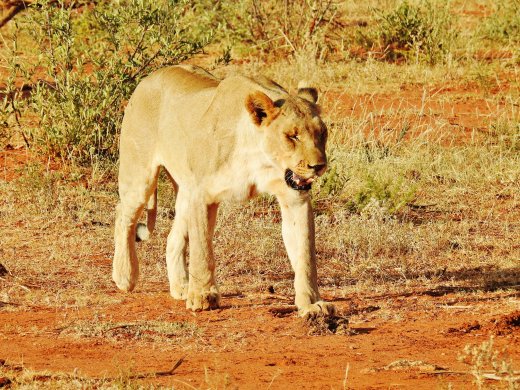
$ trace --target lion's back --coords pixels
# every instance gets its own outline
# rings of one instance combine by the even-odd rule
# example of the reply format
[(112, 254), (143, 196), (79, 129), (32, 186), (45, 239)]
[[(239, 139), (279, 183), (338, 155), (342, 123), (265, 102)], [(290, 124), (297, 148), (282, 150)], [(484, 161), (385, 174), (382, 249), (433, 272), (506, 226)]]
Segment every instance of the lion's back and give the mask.
[(160, 111), (167, 107), (167, 111), (174, 110), (178, 105), (182, 105), (190, 95), (201, 104), (203, 99), (196, 99), (197, 95), (206, 91), (214, 90), (221, 81), (201, 68), (189, 65), (179, 65), (159, 69), (142, 80), (136, 88), (127, 105), (123, 122), (122, 135), (124, 139), (127, 135), (139, 133), (155, 133), (159, 128), (159, 121), (162, 116)]
[(151, 74), (143, 83), (146, 83), (149, 88), (157, 89), (161, 91), (176, 95), (180, 94), (195, 93), (205, 89), (217, 87), (220, 82), (216, 77), (203, 69), (192, 65), (180, 65), (163, 68)]

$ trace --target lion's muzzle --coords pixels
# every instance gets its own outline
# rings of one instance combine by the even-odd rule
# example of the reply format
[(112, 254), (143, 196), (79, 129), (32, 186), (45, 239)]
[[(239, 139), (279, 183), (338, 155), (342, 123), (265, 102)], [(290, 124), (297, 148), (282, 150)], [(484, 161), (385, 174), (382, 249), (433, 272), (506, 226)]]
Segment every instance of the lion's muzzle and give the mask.
[(288, 168), (285, 172), (285, 180), (288, 186), (296, 190), (301, 191), (307, 191), (311, 189), (312, 183), (316, 178), (313, 177), (306, 179), (298, 175)]

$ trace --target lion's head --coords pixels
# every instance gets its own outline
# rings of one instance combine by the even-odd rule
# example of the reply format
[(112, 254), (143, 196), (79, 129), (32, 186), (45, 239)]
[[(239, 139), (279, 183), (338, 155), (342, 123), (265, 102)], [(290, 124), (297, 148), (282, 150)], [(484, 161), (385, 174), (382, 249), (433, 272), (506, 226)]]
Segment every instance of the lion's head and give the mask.
[(264, 149), (266, 153), (275, 164), (281, 168), (281, 174), (285, 175), (285, 182), (295, 190), (309, 190), (314, 180), (325, 172), (327, 165), (325, 149), (327, 137), (327, 129), (320, 117), (319, 109), (316, 103), (318, 94), (315, 88), (298, 88), (298, 96), (288, 95), (281, 99), (274, 101), (262, 92), (258, 91), (251, 94), (246, 100), (246, 107), (254, 123), (263, 134)]

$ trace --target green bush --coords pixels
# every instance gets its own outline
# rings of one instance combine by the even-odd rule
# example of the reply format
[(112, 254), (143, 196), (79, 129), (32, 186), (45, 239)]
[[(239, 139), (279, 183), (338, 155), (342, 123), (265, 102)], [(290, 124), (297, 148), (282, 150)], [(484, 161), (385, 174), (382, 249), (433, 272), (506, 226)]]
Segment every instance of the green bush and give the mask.
[(486, 141), (488, 145), (496, 147), (499, 150), (505, 153), (510, 153), (516, 156), (520, 150), (520, 122), (509, 119), (502, 118), (490, 125), (490, 130)]
[(377, 38), (383, 50), (385, 59), (396, 60), (400, 58), (413, 59), (418, 62), (422, 61), (432, 64), (438, 63), (445, 60), (450, 51), (457, 33), (452, 27), (453, 21), (449, 13), (447, 3), (443, 2), (434, 4), (429, 1), (423, 1), (418, 5), (414, 5), (405, 0), (394, 10), (386, 13), (379, 10), (374, 10), (378, 19)]
[[(26, 133), (20, 121), (20, 119), (26, 109), (26, 105), (23, 97), (26, 92), (26, 86), (17, 82), (18, 79), (27, 79), (27, 76), (19, 66), (19, 58), (15, 55), (7, 55), (5, 59), (5, 68), (10, 70), (7, 76), (4, 80), (4, 85), (1, 91), (0, 98), (0, 147), (3, 148), (10, 144), (17, 135), (21, 135), (26, 145), (29, 146)], [(6, 53), (18, 53), (18, 47), (15, 41), (10, 44), (5, 40), (3, 41), (6, 46)]]
[(40, 55), (32, 62), (20, 60), (27, 74), (37, 74), (38, 79), (30, 101), (30, 109), (37, 116), (39, 123), (30, 130), (32, 140), (45, 148), (48, 153), (80, 163), (86, 163), (100, 159), (115, 159), (118, 151), (118, 137), (124, 105), (140, 79), (159, 67), (178, 63), (200, 51), (208, 41), (209, 33), (192, 35), (183, 19), (184, 7), (190, 2), (182, 1), (122, 0), (117, 2), (101, 1), (93, 7), (74, 8), (61, 0), (57, 7), (54, 1), (45, 0), (30, 6), (20, 28), (28, 32), (38, 47)]
[(313, 50), (316, 56), (322, 57), (327, 50), (330, 36), (334, 32), (337, 14), (337, 8), (332, 0), (325, 1), (315, 0), (297, 0), (281, 2), (277, 1), (263, 1), (253, 0), (248, 19), (248, 31), (251, 42), (270, 52), (284, 50), (292, 54), (307, 50)]
[(324, 58), (332, 45), (331, 36), (335, 34), (337, 26), (338, 7), (335, 0), (295, 0), (287, 1), (265, 0), (240, 0), (232, 2), (203, 0), (196, 0), (192, 3), (196, 18), (204, 21), (205, 25), (211, 26), (216, 32), (218, 40), (234, 45), (235, 49), (249, 54), (261, 52), (270, 56), (294, 55), (303, 52), (312, 54), (319, 58)]
[(380, 179), (368, 174), (362, 188), (358, 190), (349, 206), (352, 211), (357, 212), (363, 211), (367, 206), (376, 204), (378, 208), (384, 209), (389, 214), (394, 214), (410, 203), (415, 197), (416, 187), (405, 183), (402, 178), (390, 179)]
[(510, 1), (497, 2), (497, 9), (495, 13), (486, 19), (481, 31), (485, 38), (503, 43), (520, 43), (520, 0), (508, 0)]
[(319, 188), (318, 192), (321, 197), (337, 196), (340, 195), (348, 179), (345, 175), (341, 174), (338, 170), (337, 165), (333, 165), (332, 167), (328, 169), (325, 173), (320, 179), (319, 184)]

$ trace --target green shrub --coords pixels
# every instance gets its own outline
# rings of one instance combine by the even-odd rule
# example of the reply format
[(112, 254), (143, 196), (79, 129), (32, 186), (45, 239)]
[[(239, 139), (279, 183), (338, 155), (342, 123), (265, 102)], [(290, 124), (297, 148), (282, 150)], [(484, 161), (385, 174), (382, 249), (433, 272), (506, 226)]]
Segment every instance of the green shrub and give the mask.
[(86, 7), (76, 9), (61, 0), (57, 7), (54, 1), (43, 0), (31, 6), (25, 16), (22, 28), (31, 35), (39, 50), (37, 61), (23, 63), (30, 74), (38, 74), (38, 80), (31, 97), (31, 109), (38, 118), (39, 124), (31, 129), (30, 135), (35, 142), (43, 146), (49, 154), (83, 163), (99, 159), (115, 159), (117, 155), (119, 130), (125, 103), (141, 78), (159, 67), (180, 62), (200, 51), (209, 39), (208, 34), (193, 36), (183, 21), (184, 7), (188, 1), (122, 0), (118, 2), (101, 1), (92, 8)]
[(229, 44), (238, 44), (235, 49), (250, 53), (259, 51), (272, 56), (277, 56), (304, 52), (313, 54), (319, 58), (325, 57), (332, 44), (331, 36), (335, 34), (338, 11), (335, 0), (300, 0), (282, 1), (268, 0), (264, 1), (254, 0), (241, 0), (233, 2), (214, 2), (207, 0), (195, 0), (194, 5), (197, 18), (201, 18), (216, 31), (219, 39), (224, 39)]
[[(23, 97), (26, 92), (26, 86), (17, 82), (20, 79), (27, 79), (27, 75), (19, 65), (19, 58), (15, 55), (7, 55), (5, 59), (5, 68), (9, 69), (10, 71), (4, 80), (4, 84), (0, 94), (0, 147), (4, 148), (12, 142), (17, 143), (16, 137), (21, 136), (28, 147), (29, 145), (27, 138), (26, 132), (20, 122), (20, 118), (25, 112), (27, 105)], [(3, 41), (6, 46), (6, 53), (18, 53), (18, 48), (16, 41), (12, 42)]]
[(327, 152), (328, 154), (328, 168), (322, 176), (321, 176), (316, 184), (317, 191), (316, 195), (320, 198), (337, 197), (341, 195), (345, 186), (349, 179), (340, 167), (342, 158), (340, 151), (332, 145)]
[(481, 32), (485, 38), (503, 43), (520, 43), (520, 0), (508, 0), (510, 1), (497, 2), (497, 8), (496, 12), (485, 20)]
[(277, 1), (264, 1), (252, 0), (252, 6), (249, 10), (249, 39), (263, 49), (271, 52), (283, 49), (291, 53), (295, 53), (311, 49), (318, 56), (322, 56), (327, 49), (328, 37), (333, 33), (337, 15), (337, 8), (332, 0), (325, 1), (313, 0), (298, 0), (281, 2)]
[(376, 204), (378, 208), (384, 209), (389, 214), (394, 214), (410, 203), (415, 198), (416, 186), (405, 183), (402, 178), (388, 179), (380, 179), (368, 174), (365, 180), (363, 187), (358, 190), (354, 195), (354, 199), (350, 202), (349, 207), (352, 211), (359, 212), (363, 211), (367, 206)]
[(511, 153), (516, 156), (520, 150), (520, 122), (509, 119), (502, 118), (490, 125), (490, 129), (487, 140), (488, 145), (492, 145), (496, 147), (501, 151), (507, 153)]
[(327, 170), (321, 178), (319, 182), (319, 192), (320, 196), (328, 197), (329, 196), (335, 196), (340, 195), (348, 179), (342, 174), (338, 172), (337, 165), (333, 165), (332, 167)]
[(222, 1), (206, 0), (192, 0), (186, 11), (187, 16), (192, 23), (192, 27), (196, 33), (202, 34), (210, 28), (213, 32), (215, 41), (228, 46), (243, 40), (249, 35), (249, 30), (252, 4), (251, 0)]
[(386, 13), (380, 10), (374, 10), (378, 21), (377, 36), (379, 44), (382, 48), (385, 59), (396, 60), (400, 58), (413, 59), (418, 62), (422, 61), (432, 64), (444, 61), (450, 51), (457, 33), (452, 27), (453, 22), (448, 9), (448, 4), (444, 2), (434, 4), (429, 1), (423, 1), (418, 5), (414, 5), (405, 0), (393, 11)]
[(14, 104), (16, 96), (11, 89), (12, 83), (8, 82), (7, 86), (7, 90), (0, 99), (0, 144), (3, 148), (7, 143), (8, 145), (10, 139), (14, 134), (13, 127), (17, 126), (16, 125), (14, 119), (15, 119), (16, 107)]

